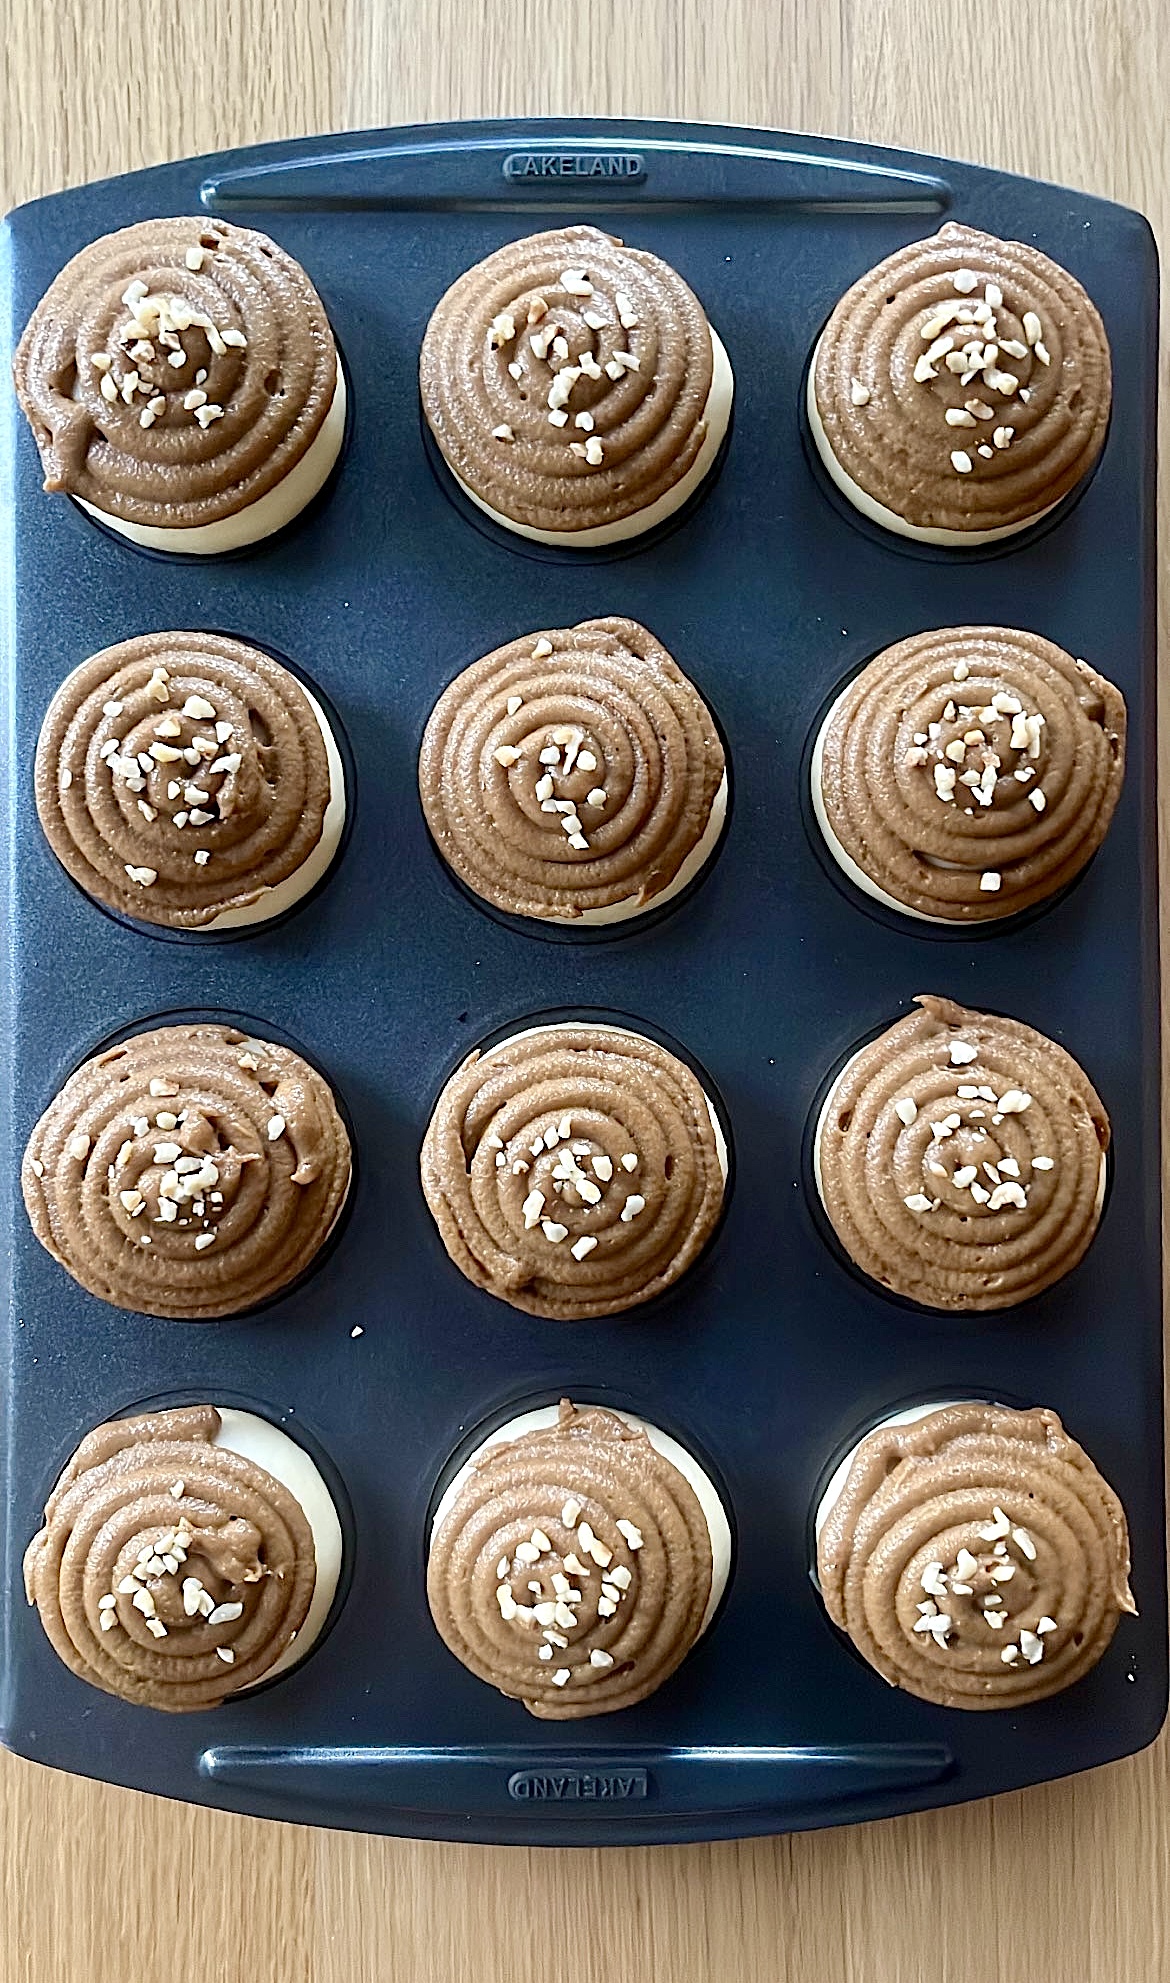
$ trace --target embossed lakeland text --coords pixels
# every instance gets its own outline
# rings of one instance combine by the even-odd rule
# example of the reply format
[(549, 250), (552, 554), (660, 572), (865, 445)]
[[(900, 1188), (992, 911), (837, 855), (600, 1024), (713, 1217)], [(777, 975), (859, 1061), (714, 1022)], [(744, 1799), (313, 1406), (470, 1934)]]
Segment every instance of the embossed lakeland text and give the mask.
[(502, 168), (505, 178), (511, 181), (548, 179), (606, 179), (633, 182), (645, 178), (645, 161), (640, 154), (608, 151), (567, 152), (543, 151), (510, 153), (504, 159)]
[(625, 1769), (606, 1773), (577, 1770), (517, 1771), (509, 1776), (507, 1786), (509, 1796), (515, 1801), (548, 1801), (552, 1802), (597, 1801), (615, 1802), (644, 1799), (648, 1796), (649, 1778), (646, 1769)]

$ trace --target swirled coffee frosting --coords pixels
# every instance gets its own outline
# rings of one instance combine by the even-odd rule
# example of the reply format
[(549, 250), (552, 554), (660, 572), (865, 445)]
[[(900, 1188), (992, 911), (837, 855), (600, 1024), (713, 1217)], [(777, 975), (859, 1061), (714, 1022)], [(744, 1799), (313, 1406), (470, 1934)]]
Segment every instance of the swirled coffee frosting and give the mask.
[(1125, 1513), (1116, 1495), (1052, 1410), (1017, 1411), (979, 1403), (950, 1405), (907, 1423), (882, 1425), (859, 1442), (842, 1488), (820, 1527), (817, 1554), (819, 1580), (829, 1615), (887, 1682), (943, 1706), (971, 1710), (1020, 1707), (1062, 1691), (1084, 1676), (1106, 1652), (1121, 1614), (1136, 1611), (1129, 1585), (1129, 1543)]
[(435, 1625), (450, 1650), (472, 1672), (543, 1719), (568, 1720), (615, 1711), (645, 1698), (675, 1671), (706, 1623), (713, 1573), (712, 1538), (698, 1497), (683, 1473), (656, 1449), (646, 1431), (599, 1407), (578, 1408), (564, 1400), (556, 1423), (483, 1448), (435, 1524), (428, 1565), (428, 1598)]
[(652, 1298), (675, 1282), (694, 1263), (717, 1222), (724, 1196), (727, 1148), (713, 1106), (692, 1070), (654, 1040), (609, 1025), (563, 1024), (529, 1028), (469, 1057), (442, 1089), (420, 1153), (423, 1190), (451, 1260), (473, 1284), (533, 1315), (570, 1320), (617, 1313)]
[(216, 1023), (173, 1025), (139, 1034), (96, 1055), (72, 1074), (32, 1131), (22, 1165), (22, 1190), (34, 1233), (52, 1255), (87, 1291), (123, 1309), (196, 1320), (241, 1313), (289, 1284), (307, 1267), (333, 1227), (348, 1192), (352, 1162), (348, 1137), (324, 1078), (293, 1051)]
[(423, 805), (435, 843), (455, 873), (482, 898), (506, 912), (560, 922), (620, 920), (660, 901), (688, 881), (712, 850), (727, 810), (724, 753), (714, 722), (694, 687), (654, 636), (630, 619), (608, 618), (516, 639), (471, 665), (443, 693), (428, 722), (418, 767)]
[(338, 844), (345, 808), (344, 778), (334, 739), (320, 706), (284, 666), (245, 643), (218, 634), (166, 632), (135, 637), (90, 658), (67, 678), (49, 706), (36, 753), (36, 801), (42, 825), (56, 856), (84, 890), (116, 911), (171, 928), (192, 929), (263, 919), (301, 896), (325, 870)]
[(1020, 529), (1065, 496), (1093, 466), (1104, 443), (1111, 405), (1111, 361), (1105, 330), (1094, 305), (1076, 278), (1031, 244), (1006, 241), (950, 221), (936, 235), (903, 247), (860, 278), (838, 302), (817, 347), (809, 379), (808, 405), (813, 434), (831, 472), (858, 506), (892, 529), (971, 541)]
[(1126, 708), (1121, 693), (1092, 667), (1036, 633), (993, 626), (968, 626), (922, 633), (888, 648), (873, 659), (842, 694), (826, 719), (814, 756), (813, 800), (832, 852), (862, 886), (893, 905), (936, 920), (983, 922), (1012, 914), (1059, 891), (1085, 866), (1108, 831), (1125, 775)]
[[(335, 343), (322, 303), (303, 269), (267, 235), (205, 216), (148, 220), (100, 238), (68, 261), (37, 307), (18, 345), (14, 367), (16, 391), (41, 453), (46, 490), (68, 492), (112, 522), (138, 531), (189, 532), (222, 523), (260, 501), (295, 472), (326, 427), (341, 381)], [(300, 493), (299, 508), (323, 481), (340, 442), (340, 424), (328, 460)], [(258, 536), (269, 512), (252, 517)], [(210, 548), (184, 539), (175, 548)], [(269, 530), (287, 517), (272, 515)]]
[(729, 420), (733, 387), (730, 366), (695, 294), (669, 264), (592, 227), (572, 225), (507, 243), (458, 278), (438, 303), (426, 332), (419, 362), (424, 413), (445, 461), (469, 495), (498, 521), (533, 537), (598, 543), (646, 529), (679, 506), (711, 466)]
[(1063, 1048), (1021, 1021), (966, 1009), (945, 997), (919, 996), (918, 1008), (854, 1055), (831, 1088), (817, 1127), (814, 1159), (818, 1191), (838, 1237), (853, 1260), (881, 1286), (933, 1308), (982, 1311), (1010, 1307), (1037, 1294), (1075, 1267), (1089, 1245), (1099, 1222), (1110, 1133), (1107, 1112), (1082, 1069)]
[(137, 1704), (176, 1713), (207, 1709), (264, 1678), (285, 1656), (309, 1615), (317, 1574), (313, 1529), (293, 1493), (255, 1461), (216, 1442), (221, 1416), (208, 1404), (145, 1414), (101, 1425), (84, 1438), (49, 1497), (42, 1527), (24, 1555), (24, 1588), (56, 1653), (86, 1683)]

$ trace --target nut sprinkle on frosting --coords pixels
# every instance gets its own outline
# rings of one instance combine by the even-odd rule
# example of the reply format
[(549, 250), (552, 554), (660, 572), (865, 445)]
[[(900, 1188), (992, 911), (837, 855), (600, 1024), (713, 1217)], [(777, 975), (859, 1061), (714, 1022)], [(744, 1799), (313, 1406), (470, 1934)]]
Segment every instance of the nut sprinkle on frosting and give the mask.
[(610, 1025), (553, 1024), (522, 1030), (483, 1052), (475, 1050), (445, 1085), (434, 1110), (421, 1151), (422, 1187), (449, 1256), (471, 1282), (528, 1314), (571, 1320), (614, 1314), (650, 1299), (676, 1281), (697, 1258), (717, 1222), (726, 1186), (726, 1145), (712, 1105), (691, 1069), (655, 1041)]
[(484, 1448), (434, 1532), (428, 1566), (428, 1598), (435, 1625), (450, 1650), (472, 1672), (543, 1719), (568, 1720), (615, 1711), (647, 1697), (677, 1668), (705, 1624), (712, 1583), (712, 1547), (707, 1521), (693, 1487), (641, 1430), (601, 1407), (578, 1408), (563, 1399), (557, 1424)]
[(852, 1056), (829, 1093), (817, 1128), (814, 1161), (821, 1200), (844, 1248), (865, 1273), (893, 1292), (938, 1309), (986, 1311), (1015, 1305), (1041, 1292), (1077, 1265), (1095, 1233), (1101, 1209), (1110, 1131), (1106, 1111), (1083, 1071), (1064, 1049), (1022, 1022), (966, 1009), (945, 998), (921, 995), (915, 1011)]
[(1126, 710), (1120, 691), (1088, 665), (1037, 634), (1002, 627), (970, 626), (922, 633), (888, 648), (864, 667), (830, 711), (815, 752), (813, 798), (833, 852), (842, 851), (880, 895), (922, 916), (951, 921), (984, 921), (1012, 914), (1057, 892), (1084, 867), (1104, 838), (1120, 795), (1125, 766)]
[(335, 342), (321, 302), (303, 269), (265, 234), (205, 217), (148, 220), (102, 237), (76, 255), (57, 276), (25, 328), (13, 362), (17, 394), (40, 449), (47, 491), (64, 491), (112, 518), (136, 526), (189, 529), (229, 518), (272, 490), (308, 451), (330, 412), (339, 375)]
[[(598, 531), (631, 534), (614, 527), (651, 510), (673, 494), (689, 494), (691, 473), (709, 466), (730, 414), (731, 370), (694, 293), (668, 263), (591, 227), (573, 226), (523, 238), (499, 249), (459, 277), (440, 301), (427, 328), (420, 357), (420, 384), (425, 415), (447, 464), (470, 495), (500, 521), (539, 537)], [(718, 408), (712, 401), (719, 355)]]
[(818, 445), (862, 498), (886, 513), (877, 519), (916, 532), (997, 535), (1021, 528), (1066, 495), (1095, 462), (1105, 439), (1111, 404), (1111, 355), (1100, 315), (1076, 279), (1032, 245), (1005, 241), (950, 221), (935, 235), (901, 249), (864, 275), (837, 304), (818, 345), (809, 381), (809, 408)]
[(72, 1672), (91, 1685), (129, 1701), (172, 1713), (216, 1707), (228, 1696), (261, 1680), (284, 1655), (308, 1616), (317, 1570), (311, 1523), (290, 1491), (253, 1460), (214, 1442), (221, 1417), (209, 1404), (151, 1413), (104, 1424), (85, 1436), (48, 1499), (43, 1526), (24, 1555), (25, 1589), (55, 1650)]
[(551, 920), (613, 920), (646, 907), (696, 871), (717, 838), (726, 803), (724, 752), (714, 723), (697, 691), (653, 635), (630, 619), (607, 618), (514, 640), (465, 669), (441, 696), (426, 727), (419, 770), (423, 807), (438, 848), (458, 876), (480, 896), (505, 912)]
[(325, 1080), (296, 1053), (223, 1025), (196, 1022), (141, 1033), (86, 1062), (72, 1074), (33, 1130), (24, 1157), (21, 1186), (35, 1235), (56, 1260), (89, 1292), (120, 1308), (196, 1321), (240, 1313), (287, 1285), (306, 1268), (332, 1229), (348, 1191), (351, 1169), (350, 1143)]
[(1122, 1614), (1137, 1611), (1129, 1586), (1130, 1555), (1126, 1516), (1116, 1495), (1052, 1410), (1017, 1411), (985, 1404), (955, 1404), (905, 1424), (889, 1423), (870, 1432), (857, 1446), (843, 1486), (819, 1530), (817, 1571), (829, 1615), (886, 1681), (929, 1701), (959, 1709), (1017, 1708), (1061, 1691), (1083, 1677), (1102, 1658)]
[(320, 847), (323, 872), (330, 851), (320, 845), (331, 800), (343, 811), (324, 731), (308, 695), (287, 669), (258, 649), (220, 634), (166, 632), (136, 637), (91, 657), (65, 680), (48, 709), (36, 752), (36, 799), (40, 820), (54, 852), (79, 886), (118, 912), (172, 928), (203, 929), (228, 912), (246, 909), (305, 868)]

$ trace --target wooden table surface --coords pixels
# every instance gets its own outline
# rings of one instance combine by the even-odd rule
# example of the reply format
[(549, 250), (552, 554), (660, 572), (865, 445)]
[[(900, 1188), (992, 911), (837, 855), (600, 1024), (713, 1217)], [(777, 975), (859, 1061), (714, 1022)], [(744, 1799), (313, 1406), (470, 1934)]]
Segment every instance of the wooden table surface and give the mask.
[[(595, 1852), (462, 1847), (313, 1831), (184, 1807), (0, 1759), (0, 1983), (103, 1983), (122, 1975), (246, 1983), (643, 1983), (1016, 1983), (1065, 1974), (1079, 1983), (1163, 1983), (1167, 1976), (1170, 1749), (1164, 1740), (1144, 1756), (1073, 1781), (973, 1806), (841, 1831), (728, 1845)], [(1170, 240), (1170, 24), (1163, 0), (679, 0), (207, 0), (134, 10), (107, 0), (13, 0), (2, 55), (6, 99), (0, 130), (0, 207), (89, 178), (188, 154), (308, 132), (464, 116), (582, 112), (724, 120), (843, 135), (968, 157), (1090, 189), (1142, 208)]]

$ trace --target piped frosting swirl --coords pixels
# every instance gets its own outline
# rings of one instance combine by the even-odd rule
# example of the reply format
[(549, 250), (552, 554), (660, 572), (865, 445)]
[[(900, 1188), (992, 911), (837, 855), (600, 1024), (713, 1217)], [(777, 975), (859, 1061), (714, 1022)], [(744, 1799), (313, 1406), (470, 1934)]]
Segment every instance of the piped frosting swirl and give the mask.
[(536, 532), (571, 533), (607, 527), (649, 509), (682, 482), (698, 460), (708, 433), (707, 408), (713, 380), (713, 339), (702, 306), (678, 273), (660, 258), (591, 227), (574, 226), (521, 238), (502, 247), (460, 276), (441, 299), (428, 325), (419, 362), (424, 413), (447, 464), (470, 492), (499, 516)]
[(1129, 1544), (1125, 1514), (1116, 1495), (1052, 1410), (1015, 1411), (991, 1405), (967, 1404), (942, 1408), (910, 1424), (880, 1426), (859, 1442), (841, 1492), (819, 1532), (818, 1576), (829, 1615), (885, 1680), (926, 1700), (961, 1709), (1017, 1708), (1058, 1693), (1084, 1676), (1107, 1650), (1121, 1614), (1136, 1611), (1129, 1587)]
[(929, 239), (912, 242), (863, 275), (838, 302), (818, 344), (810, 385), (831, 455), (866, 497), (918, 529), (960, 532), (998, 531), (1025, 523), (1066, 495), (1093, 465), (1104, 443), (1111, 405), (1111, 355), (1100, 315), (1077, 279), (1032, 245), (1006, 241), (950, 221)]
[(831, 835), (880, 890), (919, 914), (946, 920), (980, 922), (1007, 916), (1055, 893), (1082, 869), (1104, 838), (1120, 795), (1125, 766), (1126, 710), (1120, 691), (1091, 667), (1035, 633), (992, 626), (969, 626), (922, 633), (886, 649), (867, 664), (836, 704), (824, 728), (820, 750), (820, 794)]
[(820, 1195), (836, 1233), (852, 1259), (881, 1286), (933, 1308), (984, 1311), (1009, 1307), (1032, 1297), (1073, 1269), (1090, 1244), (1100, 1217), (1109, 1124), (1103, 1105), (1081, 1068), (1064, 1049), (1021, 1021), (969, 1010), (943, 997), (919, 996), (918, 1007), (851, 1058), (829, 1093), (817, 1129), (815, 1164)]
[(432, 1618), (449, 1649), (472, 1672), (543, 1719), (568, 1720), (615, 1711), (647, 1697), (675, 1670), (701, 1631), (711, 1589), (712, 1555), (707, 1523), (693, 1488), (642, 1432), (603, 1408), (577, 1408), (564, 1399), (557, 1424), (487, 1448), (467, 1476), (431, 1541), (427, 1583)]
[(294, 1495), (254, 1461), (213, 1442), (221, 1424), (215, 1408), (202, 1404), (104, 1423), (84, 1438), (47, 1501), (44, 1523), (24, 1555), (25, 1588), (55, 1651), (78, 1678), (126, 1700), (173, 1713), (206, 1709), (263, 1678), (287, 1650), (307, 1617), (317, 1575), (312, 1529)]
[(554, 1023), (516, 1034), (487, 1050), (473, 1052), (446, 1084), (434, 1109), (421, 1152), (422, 1187), (449, 1255), (469, 1281), (530, 1314), (569, 1320), (613, 1314), (645, 1302), (674, 1283), (694, 1262), (717, 1222), (724, 1195), (725, 1151), (710, 1103), (692, 1070), (657, 1042), (615, 1027)]
[(51, 284), (21, 337), (14, 361), (15, 387), (42, 456), (46, 490), (67, 492), (106, 514), (133, 525), (188, 529), (231, 517), (272, 490), (307, 452), (329, 413), (338, 377), (337, 352), (323, 305), (303, 269), (265, 234), (205, 216), (144, 221), (100, 238), (73, 257)]
[(68, 872), (89, 894), (124, 914), (172, 928), (200, 929), (228, 911), (247, 907), (303, 867), (320, 843), (333, 783), (323, 731), (305, 692), (289, 671), (259, 649), (218, 634), (165, 632), (136, 637), (91, 657), (68, 677), (48, 707), (36, 754), (37, 809), (49, 843)]
[(438, 848), (458, 876), (482, 898), (510, 913), (563, 921), (599, 914), (618, 905), (648, 907), (673, 882), (704, 839), (725, 774), (724, 753), (714, 722), (696, 690), (655, 637), (632, 620), (608, 618), (516, 639), (471, 665), (443, 693), (428, 722), (418, 766), (424, 809)]
[(199, 1321), (242, 1312), (290, 1283), (306, 1268), (331, 1231), (348, 1192), (352, 1162), (348, 1137), (324, 1078), (296, 1053), (221, 1024), (173, 1025), (137, 1035), (87, 1061), (72, 1074), (32, 1131), (22, 1165), (22, 1189), (35, 1236), (86, 1290), (120, 1308)]

